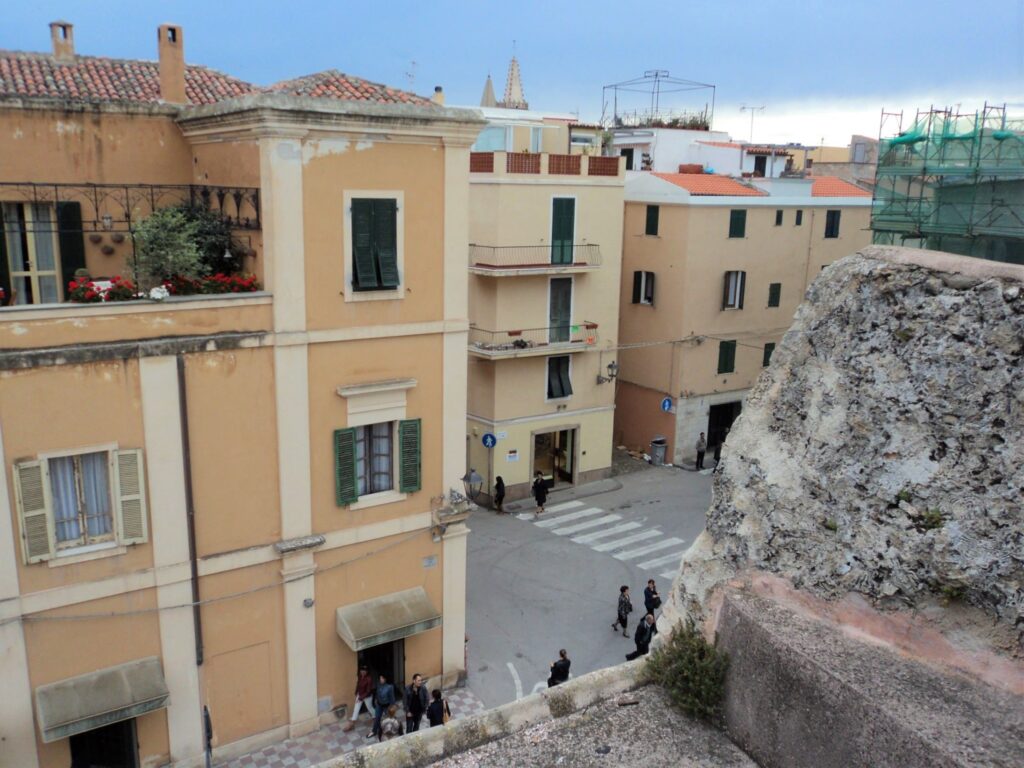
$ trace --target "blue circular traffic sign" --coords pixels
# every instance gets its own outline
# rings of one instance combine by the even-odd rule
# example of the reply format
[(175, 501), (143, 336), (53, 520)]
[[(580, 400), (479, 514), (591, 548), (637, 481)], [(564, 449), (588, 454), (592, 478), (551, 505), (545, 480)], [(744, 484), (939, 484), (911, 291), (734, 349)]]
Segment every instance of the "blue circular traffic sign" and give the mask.
[(665, 412), (671, 412), (673, 408), (673, 401), (671, 397), (665, 397), (661, 402), (661, 410)]
[(496, 446), (497, 440), (496, 436), (492, 433), (483, 433), (482, 440), (482, 444), (487, 448), (492, 448)]

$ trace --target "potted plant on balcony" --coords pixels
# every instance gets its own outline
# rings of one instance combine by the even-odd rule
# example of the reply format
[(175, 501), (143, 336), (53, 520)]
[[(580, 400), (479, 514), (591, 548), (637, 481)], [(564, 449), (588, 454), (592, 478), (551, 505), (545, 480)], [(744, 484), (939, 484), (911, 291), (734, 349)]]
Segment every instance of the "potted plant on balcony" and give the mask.
[(135, 233), (135, 256), (133, 269), (137, 284), (147, 290), (162, 285), (168, 280), (177, 279), (197, 281), (208, 272), (197, 244), (198, 225), (179, 208), (164, 208), (156, 211), (141, 223)]

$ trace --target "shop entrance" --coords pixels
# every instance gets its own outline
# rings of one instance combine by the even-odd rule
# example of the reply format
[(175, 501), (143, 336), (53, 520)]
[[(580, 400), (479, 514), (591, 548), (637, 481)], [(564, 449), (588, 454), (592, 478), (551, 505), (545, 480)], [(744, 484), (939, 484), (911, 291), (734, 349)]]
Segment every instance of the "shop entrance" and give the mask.
[(135, 722), (134, 718), (70, 736), (71, 768), (138, 768), (138, 751)]
[(713, 450), (715, 446), (724, 441), (726, 434), (742, 409), (742, 400), (714, 405), (710, 406), (707, 435), (707, 442), (709, 449)]
[(381, 674), (385, 675), (391, 683), (395, 685), (398, 691), (405, 683), (405, 668), (404, 639), (399, 639), (394, 641), (371, 647), (360, 651), (357, 658), (359, 667), (366, 666), (375, 684)]
[(534, 434), (533, 473), (540, 472), (547, 482), (549, 489), (561, 484), (572, 484), (574, 480), (574, 469), (576, 429), (567, 429), (557, 431)]

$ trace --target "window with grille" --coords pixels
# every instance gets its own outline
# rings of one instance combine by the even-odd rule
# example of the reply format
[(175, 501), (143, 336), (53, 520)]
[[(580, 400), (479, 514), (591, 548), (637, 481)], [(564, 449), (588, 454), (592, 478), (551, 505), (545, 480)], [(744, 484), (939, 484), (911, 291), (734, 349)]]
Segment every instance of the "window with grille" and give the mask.
[(570, 375), (570, 357), (566, 356), (550, 357), (547, 362), (547, 399), (558, 399), (570, 397), (573, 393)]

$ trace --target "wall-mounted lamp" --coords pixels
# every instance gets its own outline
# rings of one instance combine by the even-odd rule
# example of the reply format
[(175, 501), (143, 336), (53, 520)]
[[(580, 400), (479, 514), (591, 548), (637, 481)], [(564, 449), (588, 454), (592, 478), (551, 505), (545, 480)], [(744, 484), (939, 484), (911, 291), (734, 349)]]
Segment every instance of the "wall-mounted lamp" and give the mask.
[(474, 501), (482, 489), (483, 483), (483, 478), (477, 473), (475, 469), (471, 468), (463, 478), (461, 478), (464, 485), (466, 496), (470, 501)]
[(598, 373), (596, 382), (599, 384), (609, 383), (615, 380), (617, 376), (618, 368), (617, 361), (612, 361), (607, 366), (607, 376), (604, 376)]

